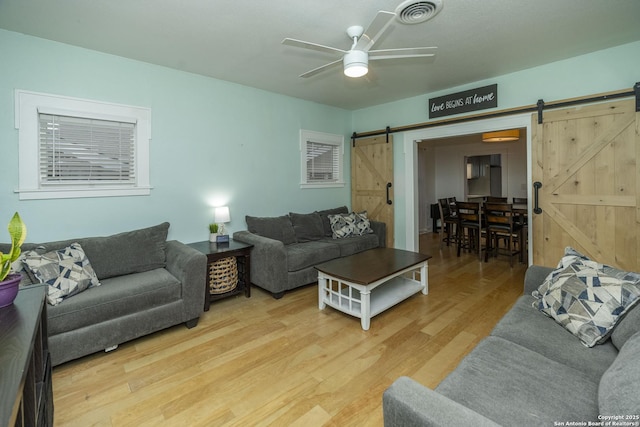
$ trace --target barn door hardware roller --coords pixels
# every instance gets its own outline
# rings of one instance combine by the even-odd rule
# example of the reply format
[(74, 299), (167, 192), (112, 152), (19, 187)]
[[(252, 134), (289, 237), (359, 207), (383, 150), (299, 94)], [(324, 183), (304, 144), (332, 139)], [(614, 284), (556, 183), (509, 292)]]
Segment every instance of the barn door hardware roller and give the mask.
[(542, 124), (543, 122), (543, 112), (544, 106), (545, 104), (543, 99), (539, 99), (537, 102), (538, 122), (538, 124)]

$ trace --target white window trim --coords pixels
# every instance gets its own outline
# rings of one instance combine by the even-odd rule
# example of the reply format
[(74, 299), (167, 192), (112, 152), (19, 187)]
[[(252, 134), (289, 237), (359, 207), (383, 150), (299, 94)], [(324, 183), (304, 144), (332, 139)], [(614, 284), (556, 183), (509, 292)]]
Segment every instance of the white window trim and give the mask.
[[(301, 169), (301, 180), (300, 187), (305, 189), (310, 188), (336, 188), (345, 186), (344, 177), (344, 136), (340, 135), (304, 130), (300, 130), (300, 142), (299, 146), (300, 150)], [(311, 183), (307, 182), (307, 161), (306, 157), (307, 151), (306, 146), (308, 141), (326, 144), (334, 145), (339, 147), (339, 176), (336, 181), (328, 182), (315, 182)]]
[[(20, 200), (123, 196), (134, 196), (149, 195), (151, 188), (149, 180), (149, 166), (151, 131), (151, 110), (147, 108), (41, 93), (19, 90), (15, 90), (15, 127), (19, 132), (19, 187), (16, 191)], [(136, 184), (132, 186), (105, 185), (93, 186), (68, 186), (57, 188), (41, 187), (39, 181), (39, 130), (38, 113), (60, 114), (83, 117), (136, 123)]]

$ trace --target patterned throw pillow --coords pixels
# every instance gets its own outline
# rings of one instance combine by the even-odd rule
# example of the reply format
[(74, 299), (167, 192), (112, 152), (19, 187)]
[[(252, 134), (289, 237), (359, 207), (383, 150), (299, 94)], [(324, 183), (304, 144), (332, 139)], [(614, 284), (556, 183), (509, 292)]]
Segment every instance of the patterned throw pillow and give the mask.
[(79, 293), (91, 287), (101, 285), (93, 269), (80, 244), (74, 243), (63, 249), (41, 254), (34, 250), (25, 252), (24, 263), (39, 282), (48, 284), (47, 301), (52, 305), (58, 305), (63, 299)]
[(362, 235), (374, 233), (370, 225), (370, 221), (367, 216), (367, 211), (362, 211), (364, 212), (356, 213), (354, 211), (355, 222), (354, 227), (355, 225), (354, 235)]
[(558, 266), (532, 294), (537, 299), (532, 305), (554, 320), (580, 339), (585, 346), (590, 347), (605, 342), (617, 323), (640, 299), (640, 274), (622, 271), (610, 266), (595, 262), (571, 248), (567, 246), (565, 253)]
[(328, 215), (331, 227), (332, 233), (332, 237), (335, 239), (345, 238), (350, 236), (355, 233), (355, 228), (356, 218), (354, 212), (347, 214), (342, 214)]

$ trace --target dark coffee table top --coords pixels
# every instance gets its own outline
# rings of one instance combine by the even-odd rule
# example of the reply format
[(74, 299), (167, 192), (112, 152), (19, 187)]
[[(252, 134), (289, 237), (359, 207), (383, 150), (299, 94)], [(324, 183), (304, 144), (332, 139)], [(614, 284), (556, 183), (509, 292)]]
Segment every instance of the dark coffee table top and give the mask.
[(367, 285), (394, 274), (407, 268), (425, 261), (431, 258), (431, 255), (390, 248), (376, 248), (349, 256), (332, 260), (315, 266), (317, 270), (334, 277), (358, 284)]

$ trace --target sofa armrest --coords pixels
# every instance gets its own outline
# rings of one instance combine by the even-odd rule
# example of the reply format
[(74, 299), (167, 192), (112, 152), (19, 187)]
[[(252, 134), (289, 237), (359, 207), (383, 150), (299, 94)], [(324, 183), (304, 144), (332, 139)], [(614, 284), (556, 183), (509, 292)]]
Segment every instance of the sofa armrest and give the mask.
[(524, 295), (529, 295), (541, 285), (544, 281), (548, 274), (552, 272), (553, 268), (543, 266), (535, 265), (530, 265), (526, 271), (524, 281)]
[(407, 377), (400, 377), (383, 393), (383, 405), (384, 427), (437, 426), (463, 426), (498, 427), (499, 425), (480, 414), (418, 383)]
[(204, 304), (207, 269), (207, 257), (202, 253), (178, 241), (173, 240), (166, 242), (166, 269), (182, 283), (182, 290), (183, 308), (185, 316), (185, 321), (196, 319), (201, 315), (204, 310)]
[(374, 220), (370, 221), (370, 226), (371, 228), (377, 236), (378, 238), (379, 247), (385, 247), (386, 245), (386, 226), (385, 222), (373, 221)]
[(288, 267), (287, 254), (283, 242), (255, 234), (245, 230), (233, 233), (233, 239), (242, 242), (253, 245), (251, 252), (251, 263), (250, 268), (251, 282), (273, 293), (277, 293), (286, 290)]

